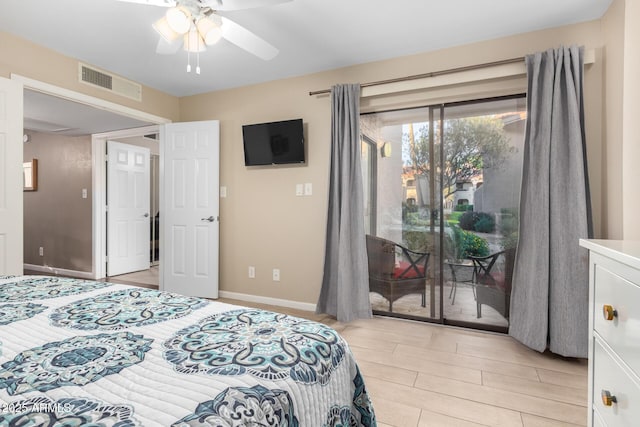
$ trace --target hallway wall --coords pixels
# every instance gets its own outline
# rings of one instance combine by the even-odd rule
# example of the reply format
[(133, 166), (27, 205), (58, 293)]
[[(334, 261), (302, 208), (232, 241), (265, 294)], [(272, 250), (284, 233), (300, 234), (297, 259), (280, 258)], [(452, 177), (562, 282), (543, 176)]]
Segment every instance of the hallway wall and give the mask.
[[(92, 272), (92, 208), (91, 149), (90, 136), (72, 137), (26, 131), (30, 138), (29, 142), (24, 144), (24, 159), (28, 161), (34, 158), (38, 159), (38, 191), (24, 192), (24, 263), (85, 272)], [(87, 189), (87, 198), (82, 198), (82, 189)], [(44, 251), (44, 256), (39, 255), (40, 246)]]

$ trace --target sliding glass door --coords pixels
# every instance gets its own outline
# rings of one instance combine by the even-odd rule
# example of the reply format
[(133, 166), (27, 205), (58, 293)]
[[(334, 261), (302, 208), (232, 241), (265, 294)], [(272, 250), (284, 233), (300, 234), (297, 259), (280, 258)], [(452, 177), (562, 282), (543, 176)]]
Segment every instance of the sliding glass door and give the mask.
[[(520, 96), (366, 114), (361, 117), (366, 208), (366, 232), (394, 249), (395, 266), (387, 271), (370, 263), (370, 274), (381, 279), (372, 281), (370, 297), (373, 310), (378, 314), (502, 330), (508, 326), (512, 266), (517, 238), (517, 212), (522, 164), (522, 149), (526, 111), (525, 98)], [(428, 263), (422, 264), (427, 253)]]

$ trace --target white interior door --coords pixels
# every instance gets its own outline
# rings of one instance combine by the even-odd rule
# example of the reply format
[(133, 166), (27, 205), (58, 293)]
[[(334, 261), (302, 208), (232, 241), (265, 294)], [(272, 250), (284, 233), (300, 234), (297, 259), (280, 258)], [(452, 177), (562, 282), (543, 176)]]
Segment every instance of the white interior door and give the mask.
[(23, 85), (5, 78), (0, 78), (0, 275), (10, 274), (23, 275), (23, 143), (22, 139), (23, 113)]
[(150, 265), (150, 149), (111, 141), (107, 141), (108, 160), (107, 167), (107, 257), (107, 275), (111, 276), (149, 269)]
[(219, 207), (219, 121), (214, 121), (166, 124), (160, 127), (161, 161), (161, 190), (160, 194), (161, 230), (160, 238), (162, 245), (160, 256), (160, 286), (162, 290), (179, 293), (185, 295), (212, 298), (218, 298)]

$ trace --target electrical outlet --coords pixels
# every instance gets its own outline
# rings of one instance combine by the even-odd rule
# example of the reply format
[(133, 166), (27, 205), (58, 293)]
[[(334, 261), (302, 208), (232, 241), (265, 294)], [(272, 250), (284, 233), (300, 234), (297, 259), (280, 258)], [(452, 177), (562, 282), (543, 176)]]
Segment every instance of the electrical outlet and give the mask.
[(39, 256), (44, 256), (44, 249), (43, 247), (39, 247)]
[(273, 281), (280, 281), (280, 270), (278, 269), (273, 269)]
[(86, 188), (83, 188), (82, 191), (82, 198), (85, 199), (88, 197), (88, 193)]
[(253, 266), (249, 266), (248, 269), (248, 277), (253, 279), (254, 277), (255, 279), (255, 267)]

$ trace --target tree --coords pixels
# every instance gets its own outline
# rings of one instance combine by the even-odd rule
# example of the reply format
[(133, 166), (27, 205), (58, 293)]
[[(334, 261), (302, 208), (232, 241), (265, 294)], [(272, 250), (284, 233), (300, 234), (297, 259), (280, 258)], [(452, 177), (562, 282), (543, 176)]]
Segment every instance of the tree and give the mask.
[[(444, 197), (446, 198), (455, 192), (455, 183), (468, 181), (473, 177), (481, 174), (484, 169), (501, 167), (510, 154), (515, 150), (509, 146), (503, 127), (503, 122), (499, 117), (491, 116), (451, 119), (444, 122), (444, 156), (443, 179)], [(407, 165), (412, 167), (417, 174), (428, 176), (432, 166), (430, 162), (429, 125), (419, 127), (414, 136), (413, 126), (409, 126), (409, 132), (403, 135), (405, 142), (404, 146), (408, 148)], [(433, 154), (436, 158), (435, 167), (439, 162), (441, 145), (440, 143), (439, 126), (434, 129), (434, 141)]]

